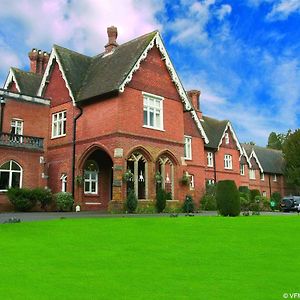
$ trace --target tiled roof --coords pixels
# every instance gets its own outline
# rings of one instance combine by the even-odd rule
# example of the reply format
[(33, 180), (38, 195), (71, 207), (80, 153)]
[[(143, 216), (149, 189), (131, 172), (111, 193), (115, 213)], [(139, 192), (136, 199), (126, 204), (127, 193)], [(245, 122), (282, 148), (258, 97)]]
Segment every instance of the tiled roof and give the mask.
[(203, 121), (201, 121), (201, 123), (208, 138), (209, 139), (209, 143), (205, 145), (206, 147), (210, 148), (217, 149), (225, 129), (229, 121), (227, 120), (219, 120), (215, 119), (205, 116), (203, 116)]
[(267, 173), (279, 174), (283, 174), (284, 162), (282, 151), (278, 150), (270, 149), (254, 145), (246, 144), (242, 144), (242, 145), (246, 151), (246, 152), (249, 157), (253, 149), (255, 153), (264, 172)]
[(23, 71), (19, 69), (15, 68), (12, 68), (13, 73), (14, 71), (15, 78), (17, 82), (20, 89), (20, 93), (23, 94), (31, 96), (36, 96), (39, 87), (42, 79), (42, 75), (37, 74), (30, 72)]

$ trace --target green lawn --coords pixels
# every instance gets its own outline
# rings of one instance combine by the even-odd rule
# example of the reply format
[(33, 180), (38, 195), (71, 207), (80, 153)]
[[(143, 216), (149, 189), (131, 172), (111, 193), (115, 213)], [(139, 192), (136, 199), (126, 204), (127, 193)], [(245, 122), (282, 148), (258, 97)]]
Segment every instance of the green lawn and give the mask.
[(259, 216), (234, 218), (214, 217), (140, 218), (62, 219), (62, 220), (14, 224), (0, 224), (0, 298), (4, 300), (11, 299), (168, 299), (276, 299), (283, 299), (283, 293), (300, 292), (300, 217), (296, 216)]

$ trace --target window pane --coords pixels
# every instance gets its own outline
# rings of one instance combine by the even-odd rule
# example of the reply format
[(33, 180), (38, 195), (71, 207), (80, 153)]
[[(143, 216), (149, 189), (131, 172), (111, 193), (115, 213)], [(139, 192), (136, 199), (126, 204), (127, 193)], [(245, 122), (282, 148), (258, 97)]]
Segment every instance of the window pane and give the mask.
[(150, 126), (154, 126), (154, 113), (153, 109), (150, 109), (149, 118), (150, 118), (149, 123)]
[(90, 182), (86, 181), (84, 185), (84, 192), (90, 192)]
[(1, 166), (0, 167), (1, 170), (9, 170), (10, 168), (10, 162), (9, 161), (5, 163)]
[(96, 182), (93, 182), (91, 183), (92, 187), (91, 192), (94, 193), (96, 192)]
[(16, 170), (20, 171), (21, 170), (19, 166), (14, 162), (12, 162), (12, 170)]
[(65, 134), (66, 132), (66, 122), (64, 119), (62, 126), (63, 126), (62, 130), (62, 134)]
[(94, 173), (91, 173), (91, 178), (92, 180), (96, 180), (97, 173), (96, 172), (92, 172)]
[(156, 115), (155, 126), (159, 128), (160, 128), (160, 114), (157, 110), (156, 113)]
[(9, 185), (9, 172), (1, 171), (0, 174), (0, 190), (4, 190), (8, 189)]
[(148, 125), (147, 111), (145, 109), (144, 112), (144, 125)]
[(20, 180), (21, 174), (16, 172), (12, 172), (12, 180), (11, 187), (20, 187)]

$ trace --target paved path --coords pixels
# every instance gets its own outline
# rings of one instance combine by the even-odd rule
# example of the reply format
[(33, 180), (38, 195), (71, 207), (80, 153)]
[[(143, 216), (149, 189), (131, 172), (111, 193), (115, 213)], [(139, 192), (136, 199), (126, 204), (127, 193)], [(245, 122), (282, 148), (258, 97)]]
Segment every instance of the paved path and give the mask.
[[(0, 224), (6, 221), (11, 218), (16, 218), (21, 220), (21, 222), (34, 221), (48, 220), (64, 218), (111, 218), (132, 217), (136, 218), (143, 217), (168, 217), (170, 216), (169, 212), (168, 214), (111, 214), (100, 212), (96, 212), (81, 212), (77, 213), (73, 212), (28, 212), (24, 213), (18, 212), (0, 213)], [(262, 212), (261, 215), (266, 215), (283, 216), (281, 215), (290, 216), (295, 215), (298, 213), (268, 212)], [(216, 216), (218, 215), (216, 211), (202, 211), (204, 212), (194, 214), (196, 217), (201, 216)], [(179, 214), (179, 216), (185, 216), (185, 214)]]

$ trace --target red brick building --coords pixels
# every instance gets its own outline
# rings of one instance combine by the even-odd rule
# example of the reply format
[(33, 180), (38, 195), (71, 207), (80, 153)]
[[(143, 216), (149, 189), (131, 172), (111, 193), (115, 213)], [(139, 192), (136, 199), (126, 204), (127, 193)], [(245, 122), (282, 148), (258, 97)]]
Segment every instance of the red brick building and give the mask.
[[(108, 30), (108, 42), (103, 53), (93, 57), (86, 56), (56, 45), (52, 49), (51, 54), (34, 49), (29, 53), (30, 63), (30, 73), (11, 68), (4, 87), (0, 92), (1, 101), (0, 128), (0, 210), (10, 209), (5, 190), (11, 186), (28, 187), (49, 187), (53, 192), (68, 191), (73, 193), (75, 200), (84, 209), (93, 210), (121, 209), (129, 188), (133, 189), (141, 202), (155, 200), (157, 187), (161, 186), (169, 192), (172, 199), (168, 205), (182, 201), (186, 194), (192, 194), (197, 203), (205, 189), (206, 181), (214, 182), (224, 179), (234, 179), (238, 185), (255, 186), (253, 182), (240, 175), (240, 163), (245, 163), (250, 169), (254, 158), (259, 166), (264, 163), (241, 146), (229, 121), (219, 121), (203, 116), (200, 110), (199, 100), (200, 92), (195, 90), (186, 92), (170, 60), (159, 33), (155, 31), (121, 45), (117, 44), (117, 29), (111, 26)], [(190, 184), (184, 186), (183, 181), (187, 176), (190, 180)], [(271, 169), (266, 170), (266, 174), (273, 174)], [(125, 175), (129, 181), (123, 181)]]

